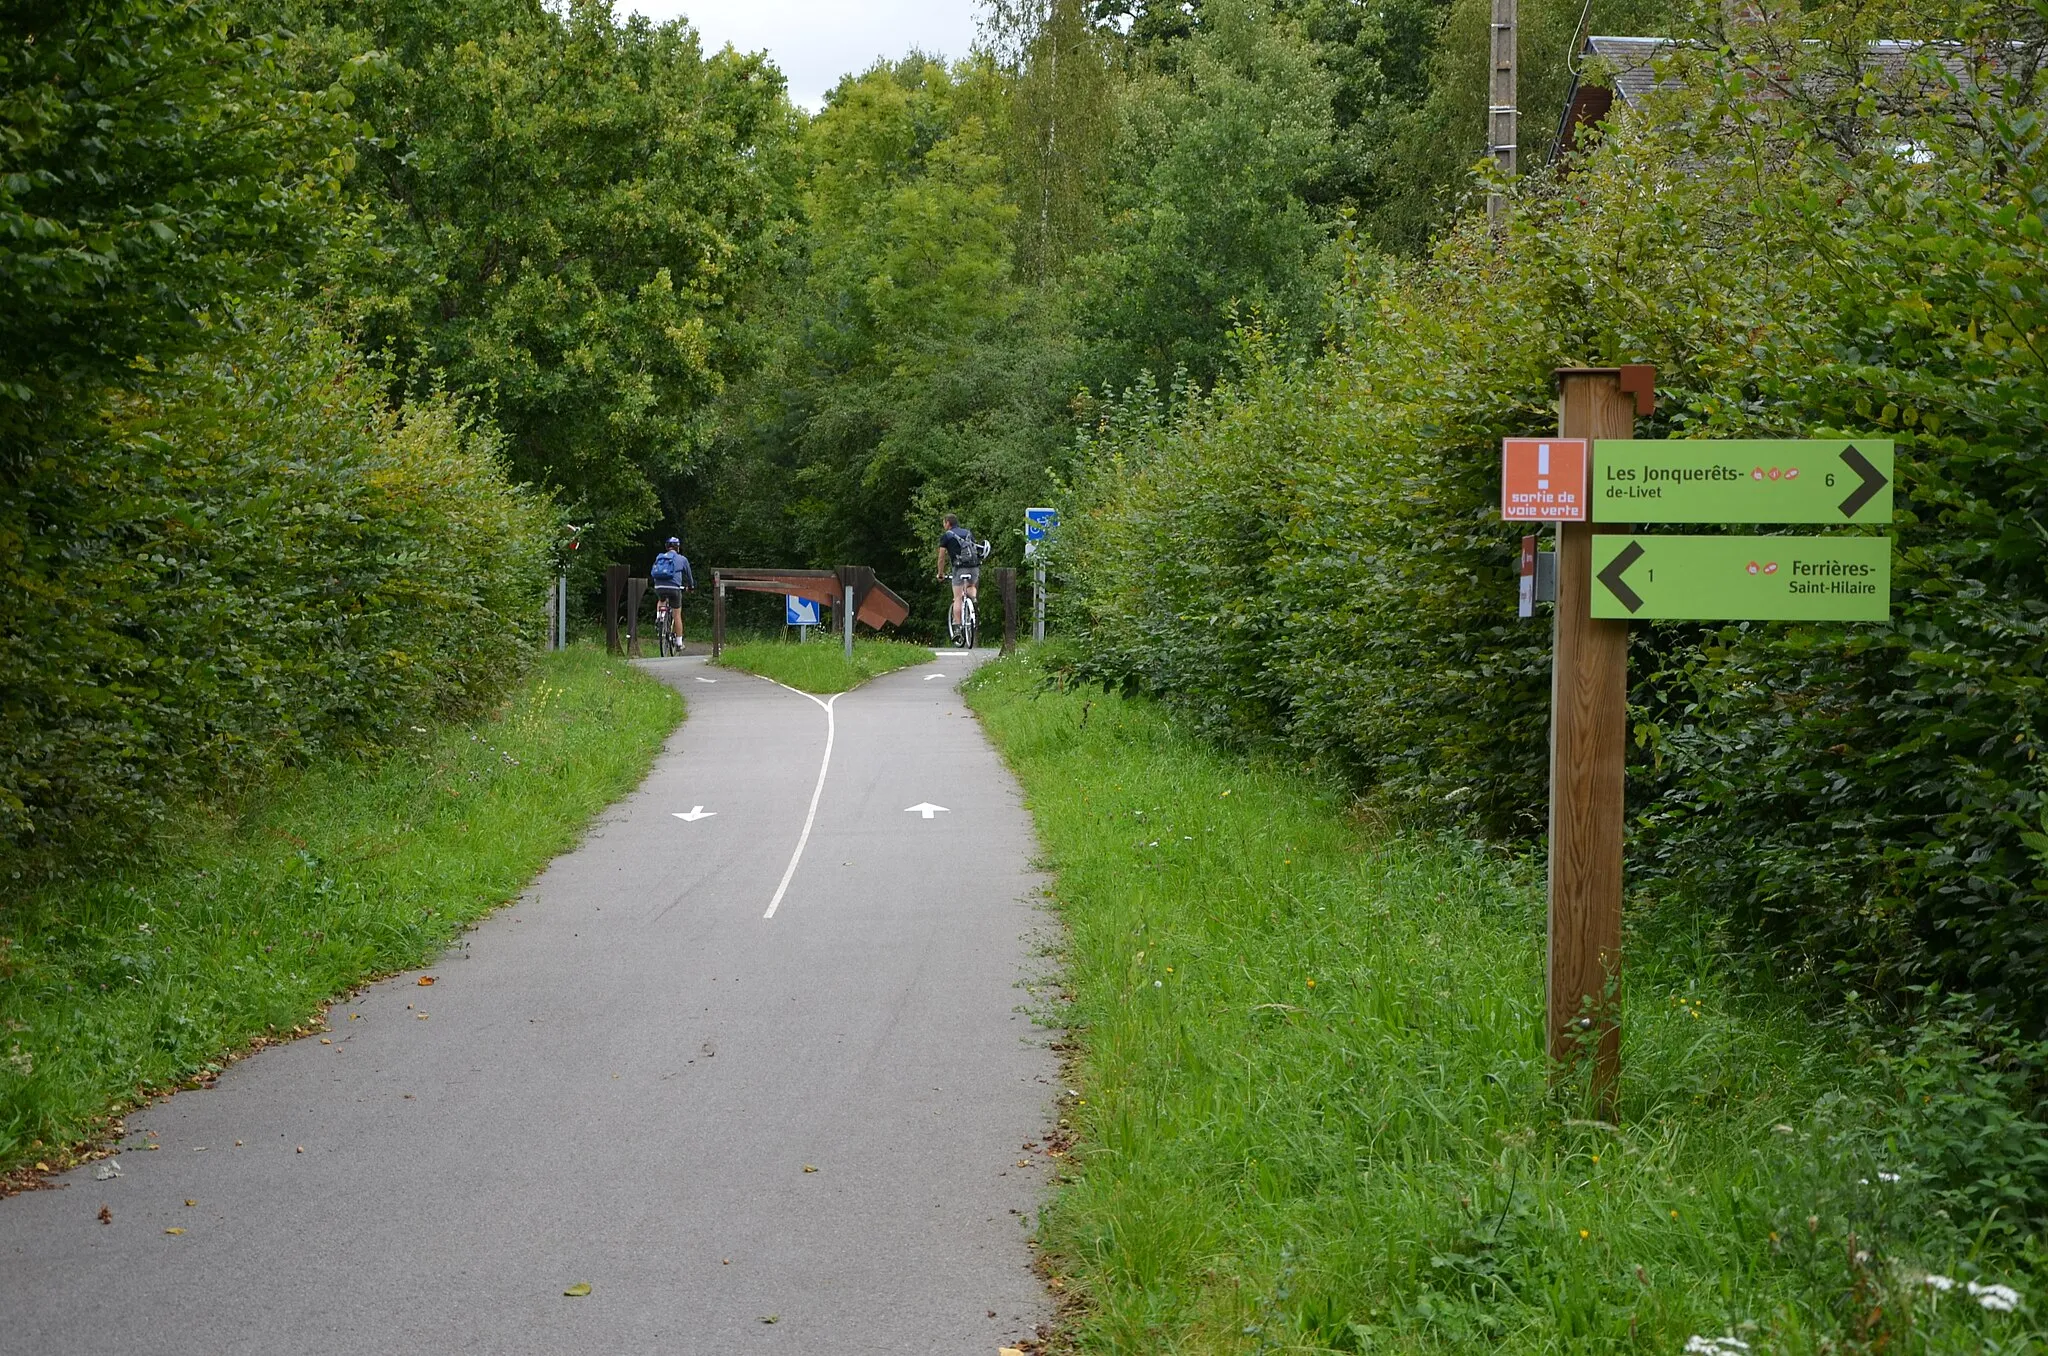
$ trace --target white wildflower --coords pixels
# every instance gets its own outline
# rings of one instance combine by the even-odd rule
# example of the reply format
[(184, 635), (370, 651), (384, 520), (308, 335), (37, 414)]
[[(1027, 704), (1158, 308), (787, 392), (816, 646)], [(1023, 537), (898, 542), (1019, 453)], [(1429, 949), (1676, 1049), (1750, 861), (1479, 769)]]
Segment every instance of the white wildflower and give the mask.
[(1901, 1180), (1900, 1174), (1894, 1172), (1880, 1171), (1877, 1174), (1880, 1181), (1888, 1183), (1895, 1183)]
[(1696, 1335), (1689, 1338), (1683, 1350), (1686, 1356), (1737, 1356), (1750, 1350), (1748, 1343), (1732, 1336), (1711, 1337)]
[(1966, 1288), (1984, 1309), (2000, 1312), (2011, 1312), (2019, 1306), (2021, 1296), (2014, 1288), (2000, 1284), (1981, 1285), (1975, 1281), (1967, 1283)]
[(1954, 1288), (1955, 1282), (1951, 1277), (1935, 1273), (1930, 1273), (1920, 1277), (1920, 1283), (1938, 1292), (1946, 1292)]

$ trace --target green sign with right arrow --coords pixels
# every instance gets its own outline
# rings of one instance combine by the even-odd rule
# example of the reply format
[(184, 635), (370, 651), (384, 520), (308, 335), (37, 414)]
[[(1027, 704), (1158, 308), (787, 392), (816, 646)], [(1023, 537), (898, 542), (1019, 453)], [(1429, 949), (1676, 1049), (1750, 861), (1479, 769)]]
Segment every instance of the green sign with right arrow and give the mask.
[(1594, 576), (1590, 612), (1594, 618), (1668, 620), (1885, 620), (1889, 614), (1892, 541), (1887, 537), (1839, 536), (1706, 536), (1603, 534), (1592, 538)]
[(1614, 523), (1890, 523), (1893, 504), (1894, 442), (1886, 439), (1791, 439), (1783, 440), (1598, 440), (1594, 448), (1591, 494), (1591, 521)]

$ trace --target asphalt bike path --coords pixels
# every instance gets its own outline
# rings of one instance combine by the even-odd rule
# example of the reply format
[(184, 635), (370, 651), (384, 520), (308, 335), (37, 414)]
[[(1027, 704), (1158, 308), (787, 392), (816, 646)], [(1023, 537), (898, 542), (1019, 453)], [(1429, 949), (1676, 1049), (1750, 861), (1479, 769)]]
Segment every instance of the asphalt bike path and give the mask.
[(826, 700), (686, 657), (647, 664), (687, 695), (691, 715), (638, 791), (605, 813), (586, 840), (434, 966), (383, 982), (329, 1012), (327, 1032), (238, 1061), (210, 1091), (186, 1092), (129, 1117), (116, 1179), (80, 1167), (50, 1189), (0, 1201), (0, 1353), (306, 1353), (604, 1353), (990, 1353), (1031, 1333), (1051, 1312), (1025, 1243), (1043, 1185), (1056, 1064), (1026, 984), (1045, 970), (1031, 828), (1016, 788), (957, 695), (971, 658), (946, 655)]

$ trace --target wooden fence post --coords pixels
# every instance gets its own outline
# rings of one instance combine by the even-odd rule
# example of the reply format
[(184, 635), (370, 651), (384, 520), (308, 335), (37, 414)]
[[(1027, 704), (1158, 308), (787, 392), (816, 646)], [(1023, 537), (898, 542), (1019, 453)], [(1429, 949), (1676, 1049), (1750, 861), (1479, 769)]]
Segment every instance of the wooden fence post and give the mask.
[(711, 657), (716, 660), (722, 653), (725, 636), (726, 587), (721, 574), (714, 572), (713, 576)]
[(605, 628), (608, 653), (616, 655), (621, 653), (620, 630), (620, 609), (627, 582), (629, 567), (623, 564), (609, 564), (605, 571)]
[(1006, 657), (1015, 651), (1017, 638), (1017, 571), (1012, 567), (1003, 567), (997, 571), (997, 580), (1004, 616), (1001, 653)]
[(627, 655), (636, 658), (640, 656), (637, 623), (641, 604), (644, 599), (649, 583), (648, 579), (635, 577), (628, 580), (627, 599)]
[[(1591, 1054), (1593, 1096), (1603, 1116), (1612, 1117), (1618, 1090), (1625, 765), (1627, 738), (1627, 622), (1591, 617), (1592, 536), (1609, 527), (1567, 522), (1558, 524), (1551, 739), (1546, 1000), (1548, 1052), (1560, 1072)], [(1560, 437), (1594, 440), (1632, 438), (1640, 399), (1629, 391), (1654, 379), (1618, 369), (1562, 369), (1558, 371)], [(1588, 494), (1598, 473), (1596, 451), (1588, 459)]]

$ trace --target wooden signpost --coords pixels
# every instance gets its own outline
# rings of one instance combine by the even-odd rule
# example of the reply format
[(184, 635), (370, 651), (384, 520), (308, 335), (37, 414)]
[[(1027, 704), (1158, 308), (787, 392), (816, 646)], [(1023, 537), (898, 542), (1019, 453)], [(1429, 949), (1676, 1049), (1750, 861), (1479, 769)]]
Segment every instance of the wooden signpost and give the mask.
[[(1593, 1092), (1603, 1111), (1610, 1110), (1619, 1076), (1619, 1002), (1625, 755), (1627, 740), (1627, 622), (1594, 617), (1591, 606), (1594, 535), (1609, 530), (1592, 522), (1558, 522), (1557, 595), (1554, 612), (1546, 984), (1547, 1047), (1553, 1061), (1564, 1067), (1585, 1051), (1593, 1057)], [(1558, 372), (1561, 436), (1589, 440), (1631, 437), (1636, 416), (1652, 413), (1654, 372), (1644, 369), (1624, 373), (1622, 369), (1569, 369)]]
[(1590, 1057), (1591, 1091), (1603, 1117), (1613, 1118), (1618, 1091), (1628, 624), (1633, 619), (1750, 620), (1881, 620), (1889, 615), (1891, 541), (1871, 536), (1684, 536), (1630, 531), (1637, 524), (1888, 523), (1893, 507), (1894, 446), (1889, 440), (1636, 441), (1634, 419), (1654, 412), (1654, 369), (1637, 366), (1559, 370), (1559, 438), (1504, 441), (1502, 518), (1506, 521), (1551, 522), (1557, 531), (1551, 727), (1546, 1018), (1547, 1050), (1560, 1072)]

